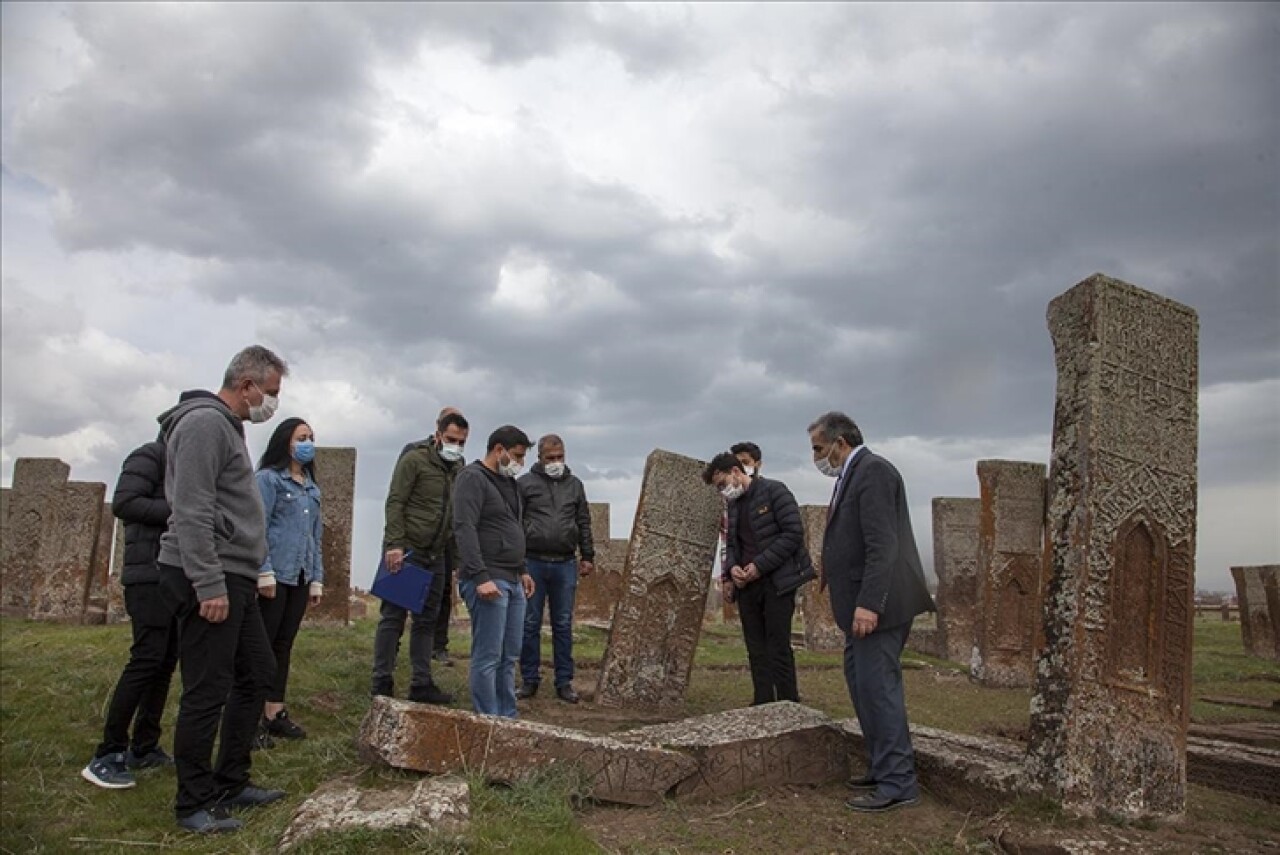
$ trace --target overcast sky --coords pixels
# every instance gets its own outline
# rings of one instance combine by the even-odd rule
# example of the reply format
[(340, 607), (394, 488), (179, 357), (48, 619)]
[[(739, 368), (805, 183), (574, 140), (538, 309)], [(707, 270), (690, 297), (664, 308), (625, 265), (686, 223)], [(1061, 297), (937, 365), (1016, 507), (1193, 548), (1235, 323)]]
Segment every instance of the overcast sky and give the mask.
[[(184, 388), (216, 388), (229, 356), (249, 342), (270, 345), (291, 363), (280, 414), (308, 419), (321, 443), (358, 448), (354, 582), (367, 585), (377, 558), (386, 486), (399, 447), (428, 433), (441, 405), (459, 405), (472, 422), (471, 458), (498, 424), (559, 433), (592, 501), (611, 502), (613, 536), (628, 536), (645, 456), (657, 446), (704, 459), (744, 438), (763, 446), (766, 473), (788, 482), (802, 503), (825, 503), (832, 485), (810, 465), (805, 426), (823, 410), (845, 409), (904, 474), (921, 551), (931, 556), (931, 496), (977, 496), (976, 460), (991, 457), (1049, 462), (1055, 373), (1044, 313), (1051, 298), (1100, 271), (1192, 305), (1201, 321), (1199, 587), (1230, 589), (1229, 566), (1280, 562), (1280, 4), (505, 5), (23, 4), (1, 5), (3, 210), (2, 483), (20, 456), (61, 456), (77, 479), (115, 482), (124, 454), (155, 435), (155, 418)], [(271, 425), (248, 429), (255, 459)]]

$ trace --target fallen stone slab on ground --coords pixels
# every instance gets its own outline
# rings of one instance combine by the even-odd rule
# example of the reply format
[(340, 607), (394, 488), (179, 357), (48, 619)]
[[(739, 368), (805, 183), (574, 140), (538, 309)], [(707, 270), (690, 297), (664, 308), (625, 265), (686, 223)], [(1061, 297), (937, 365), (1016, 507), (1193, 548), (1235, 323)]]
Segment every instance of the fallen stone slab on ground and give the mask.
[(382, 789), (361, 788), (352, 780), (335, 780), (321, 785), (298, 809), (280, 841), (279, 851), (286, 851), (319, 834), (360, 828), (378, 831), (396, 829), (428, 829), (454, 835), (465, 831), (469, 823), (469, 790), (466, 782), (456, 777), (425, 778), (414, 785)]
[(575, 765), (586, 778), (588, 795), (600, 800), (625, 804), (650, 805), (659, 801), (677, 784), (698, 772), (696, 760), (682, 753), (646, 744), (624, 743), (612, 737), (594, 735), (567, 728), (535, 722), (479, 715), (459, 710), (376, 697), (361, 726), (357, 742), (363, 757), (399, 768), (435, 774), (478, 772), (490, 780), (509, 783), (525, 779), (540, 770), (559, 765)]
[(1262, 800), (1280, 805), (1280, 750), (1194, 737), (1189, 737), (1187, 745), (1187, 773), (1189, 782)]
[(616, 734), (617, 739), (628, 743), (657, 745), (686, 753), (697, 761), (697, 772), (680, 782), (673, 793), (678, 797), (709, 798), (760, 788), (792, 784), (820, 784), (841, 781), (849, 775), (849, 743), (842, 730), (825, 714), (793, 702), (777, 702), (640, 728)]
[(1189, 736), (1204, 739), (1258, 746), (1266, 748), (1280, 749), (1280, 723), (1254, 721), (1216, 724), (1202, 724), (1192, 723), (1189, 728)]
[[(959, 734), (913, 724), (910, 729), (918, 777), (923, 789), (945, 802), (961, 808), (986, 811), (997, 809), (1015, 797), (1035, 792), (1025, 774), (1025, 746), (1013, 741), (994, 737)], [(855, 718), (838, 722), (850, 743), (855, 765), (865, 758), (865, 744), (860, 726)]]

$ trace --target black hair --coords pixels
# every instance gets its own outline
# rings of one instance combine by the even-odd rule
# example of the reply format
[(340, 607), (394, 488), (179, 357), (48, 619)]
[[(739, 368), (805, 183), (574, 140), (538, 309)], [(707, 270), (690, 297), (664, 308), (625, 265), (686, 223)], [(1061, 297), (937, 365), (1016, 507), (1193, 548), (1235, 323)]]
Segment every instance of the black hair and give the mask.
[(486, 452), (493, 450), (496, 446), (500, 445), (507, 449), (523, 446), (527, 448), (534, 444), (521, 429), (512, 425), (505, 425), (495, 430), (489, 437)]
[(701, 476), (706, 484), (712, 484), (714, 475), (718, 473), (728, 473), (735, 469), (745, 473), (741, 463), (733, 453), (725, 451), (717, 454), (706, 466)]
[(752, 442), (739, 442), (730, 447), (731, 454), (737, 455), (745, 452), (755, 461), (759, 464), (762, 460), (762, 456), (761, 451), (758, 445)]
[[(287, 470), (292, 460), (290, 449), (293, 433), (299, 425), (308, 424), (305, 420), (297, 417), (291, 417), (282, 420), (272, 434), (258, 464), (258, 470), (273, 469)], [(311, 480), (316, 481), (313, 462), (302, 464), (304, 470)]]
[(469, 430), (469, 423), (461, 413), (451, 412), (440, 417), (437, 422), (437, 432), (442, 433), (451, 426), (456, 426), (464, 430)]
[(843, 438), (849, 446), (855, 448), (863, 444), (864, 440), (861, 431), (853, 420), (842, 412), (833, 411), (824, 414), (810, 424), (808, 429), (810, 433), (818, 430), (822, 437), (828, 442), (833, 442), (838, 438)]

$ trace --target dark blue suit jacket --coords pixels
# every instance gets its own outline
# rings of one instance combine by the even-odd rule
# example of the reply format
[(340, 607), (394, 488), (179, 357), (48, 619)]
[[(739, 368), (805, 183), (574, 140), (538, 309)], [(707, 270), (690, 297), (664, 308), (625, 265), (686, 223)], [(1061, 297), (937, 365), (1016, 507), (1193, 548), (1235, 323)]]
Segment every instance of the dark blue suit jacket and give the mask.
[(840, 484), (824, 535), (822, 561), (825, 577), (830, 588), (832, 609), (838, 627), (850, 634), (855, 607), (870, 609), (879, 615), (878, 629), (895, 627), (911, 621), (917, 614), (936, 609), (928, 590), (910, 520), (905, 488), (901, 476), (891, 463), (864, 447), (856, 453)]

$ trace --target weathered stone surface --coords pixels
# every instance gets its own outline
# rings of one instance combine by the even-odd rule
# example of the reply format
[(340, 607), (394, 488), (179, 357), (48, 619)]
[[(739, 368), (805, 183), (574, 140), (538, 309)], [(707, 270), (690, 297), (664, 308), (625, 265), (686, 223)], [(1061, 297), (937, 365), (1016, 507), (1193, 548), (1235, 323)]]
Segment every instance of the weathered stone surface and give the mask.
[(34, 600), (34, 584), (41, 571), (41, 549), (45, 539), (45, 531), (52, 521), (56, 496), (61, 492), (70, 474), (70, 466), (54, 458), (19, 458), (15, 463), (8, 512), (4, 517), (5, 527), (2, 539), (3, 553), (0, 557), (0, 611), (10, 616), (31, 617)]
[[(830, 602), (829, 589), (818, 592), (819, 585), (817, 581), (800, 587), (797, 597), (797, 604), (801, 612), (806, 648), (817, 651), (842, 651), (844, 647), (844, 632), (836, 625)], [(827, 507), (822, 505), (805, 505), (800, 508), (805, 531), (805, 543), (816, 571), (821, 567), (823, 538), (825, 534)]]
[(94, 548), (84, 620), (85, 624), (102, 624), (107, 622), (109, 603), (110, 570), (116, 521), (112, 511), (111, 505), (108, 501), (102, 505), (102, 517), (99, 525), (97, 542)]
[(599, 627), (608, 627), (611, 623), (614, 609), (620, 597), (624, 585), (627, 541), (623, 539), (615, 540), (610, 537), (610, 506), (606, 503), (591, 503), (592, 532), (596, 555), (595, 570), (590, 576), (579, 579), (574, 608), (574, 623)]
[(657, 745), (687, 753), (697, 761), (697, 772), (676, 785), (674, 794), (679, 797), (712, 798), (753, 789), (790, 784), (820, 784), (844, 780), (849, 774), (849, 744), (841, 729), (823, 713), (795, 703), (785, 701), (707, 715), (628, 731), (616, 735), (621, 742)]
[(357, 737), (362, 756), (397, 767), (436, 774), (477, 771), (488, 779), (501, 782), (515, 782), (551, 765), (574, 764), (586, 778), (592, 796), (603, 801), (643, 805), (654, 804), (676, 785), (697, 772), (697, 762), (682, 753), (650, 745), (635, 744), (542, 723), (480, 715), (447, 708), (379, 697), (374, 698)]
[(1052, 301), (1048, 313), (1058, 372), (1048, 510), (1049, 560), (1046, 579), (1043, 651), (1037, 660), (1028, 757), (1028, 774), (1075, 813), (1176, 816), (1184, 812), (1192, 631), (1197, 481), (1198, 319), (1190, 308), (1106, 276), (1095, 275)]
[(905, 647), (915, 652), (939, 659), (946, 659), (946, 652), (941, 631), (935, 626), (912, 625)]
[(940, 645), (949, 661), (970, 663), (976, 637), (978, 590), (978, 528), (980, 499), (937, 497), (932, 500), (934, 567), (938, 583), (937, 600)]
[[(912, 724), (910, 729), (917, 773), (921, 786), (932, 795), (954, 806), (967, 810), (992, 811), (1001, 807), (1017, 796), (1035, 791), (1035, 786), (1026, 775), (1024, 746), (1014, 741), (991, 737), (959, 734)], [(839, 722), (852, 746), (855, 767), (865, 756), (865, 743), (859, 723), (855, 718)]]
[(310, 623), (349, 624), (349, 605), (352, 552), (352, 533), (354, 521), (354, 499), (356, 460), (356, 449), (347, 447), (317, 447), (314, 465), (316, 478), (322, 492), (321, 507), (323, 526), (322, 554), (324, 565), (324, 594), (318, 606), (309, 608), (306, 617)]
[(101, 483), (72, 481), (62, 487), (53, 499), (51, 518), (40, 551), (41, 571), (34, 577), (31, 618), (36, 620), (63, 622), (82, 622), (85, 616), (98, 544), (106, 486)]
[(449, 834), (463, 833), (470, 824), (469, 788), (464, 780), (454, 777), (423, 778), (414, 785), (382, 789), (361, 788), (355, 781), (342, 780), (327, 782), (316, 789), (295, 813), (280, 842), (278, 851), (284, 852), (315, 836), (325, 833), (363, 829), (374, 831), (395, 830), (429, 830)]
[(699, 636), (718, 536), (721, 507), (721, 498), (701, 481), (702, 461), (656, 449), (648, 458), (627, 558), (625, 589), (613, 617), (609, 641), (603, 658), (596, 699), (602, 705), (649, 709), (672, 708), (682, 704)]
[(108, 588), (107, 623), (116, 623), (128, 621), (129, 617), (125, 609), (121, 576), (124, 567), (125, 553), (125, 540), (124, 521), (113, 518), (114, 539), (110, 574)]
[(977, 462), (980, 496), (977, 565), (978, 603), (975, 642), (970, 663), (971, 676), (984, 686), (1021, 687), (1031, 685), (1034, 653), (1042, 611), (1040, 597), (1046, 465), (1020, 461), (984, 460)]
[(1273, 660), (1280, 660), (1280, 565), (1232, 567), (1231, 572), (1236, 588), (1239, 605), (1242, 633), (1245, 650), (1252, 655)]
[(1280, 750), (1193, 737), (1187, 740), (1187, 778), (1193, 783), (1235, 793), (1280, 805)]

